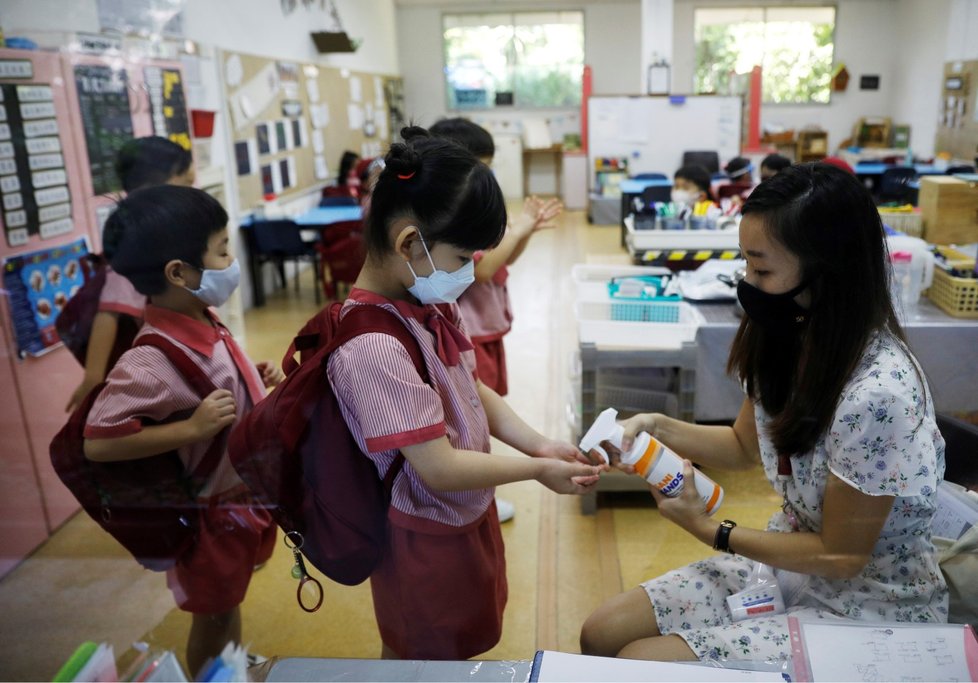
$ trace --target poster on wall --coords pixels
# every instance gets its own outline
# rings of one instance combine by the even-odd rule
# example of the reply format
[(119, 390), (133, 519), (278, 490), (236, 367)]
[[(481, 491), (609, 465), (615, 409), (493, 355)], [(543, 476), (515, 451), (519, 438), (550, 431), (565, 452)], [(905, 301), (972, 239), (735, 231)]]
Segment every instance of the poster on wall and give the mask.
[(121, 183), (115, 173), (114, 164), (118, 151), (126, 142), (134, 137), (128, 97), (128, 78), (125, 70), (101, 65), (77, 64), (74, 71), (94, 191), (95, 195), (121, 190)]
[(143, 72), (148, 93), (154, 134), (171, 140), (189, 151), (191, 147), (190, 133), (187, 108), (182, 79), (180, 71), (176, 68), (146, 67)]
[(2, 264), (3, 274), (3, 285), (8, 295), (12, 329), (16, 340), (18, 355), (22, 358), (27, 355), (38, 356), (56, 346), (60, 341), (54, 326), (59, 314), (69, 300), (92, 274), (87, 257), (89, 252), (87, 239), (81, 238), (69, 244), (31, 252), (5, 258)]
[(32, 234), (45, 239), (71, 232), (73, 228), (70, 194), (67, 185), (64, 157), (55, 114), (51, 86), (42, 84), (2, 84), (0, 88), (0, 201), (2, 205), (1, 217), (7, 244), (13, 248), (27, 243)]

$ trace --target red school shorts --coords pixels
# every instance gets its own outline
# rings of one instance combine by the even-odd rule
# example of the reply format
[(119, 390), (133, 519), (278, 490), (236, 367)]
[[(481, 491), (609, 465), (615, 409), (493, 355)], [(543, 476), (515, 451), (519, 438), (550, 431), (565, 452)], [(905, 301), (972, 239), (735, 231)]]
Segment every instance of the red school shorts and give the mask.
[(463, 527), (452, 527), (427, 520), (394, 515), (389, 524), (387, 552), (370, 579), (376, 616), (382, 641), (402, 659), (441, 660), (465, 660), (489, 650), (498, 642), (501, 634), (503, 613), (508, 593), (503, 542), (494, 501), (481, 518)]
[(276, 537), (276, 527), (267, 511), (254, 504), (250, 494), (246, 493), (204, 508), (201, 514), (198, 539), (193, 548), (182, 556), (174, 567), (167, 571), (167, 583), (179, 608), (184, 611), (199, 614), (216, 614), (229, 612), (243, 601), (255, 566), (265, 562), (271, 557)]
[(505, 350), (502, 338), (493, 341), (483, 342), (473, 341), (477, 364), (478, 375), (483, 384), (492, 389), (501, 396), (505, 396), (508, 392), (508, 382), (506, 365)]

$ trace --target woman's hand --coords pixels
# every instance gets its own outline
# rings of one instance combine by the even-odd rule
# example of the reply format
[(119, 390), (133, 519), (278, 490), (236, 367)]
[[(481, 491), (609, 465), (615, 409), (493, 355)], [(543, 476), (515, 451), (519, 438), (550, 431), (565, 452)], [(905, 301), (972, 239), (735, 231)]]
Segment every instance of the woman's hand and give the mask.
[(279, 366), (271, 361), (263, 361), (256, 364), (262, 379), (265, 388), (271, 388), (277, 385), (286, 378)]
[(662, 516), (686, 530), (696, 535), (695, 530), (710, 520), (706, 512), (706, 506), (697, 491), (694, 482), (695, 470), (689, 460), (683, 459), (683, 487), (676, 497), (668, 497), (653, 486), (649, 487)]
[[(608, 455), (610, 462), (610, 466), (629, 474), (634, 474), (634, 467), (621, 461), (622, 453), (630, 450), (634, 444), (634, 439), (638, 433), (645, 432), (654, 437), (656, 436), (657, 418), (662, 416), (656, 413), (648, 413), (644, 414), (638, 414), (619, 423), (624, 428), (621, 450), (609, 441), (603, 441), (600, 445)], [(590, 454), (594, 458), (604, 461), (600, 454), (592, 450)]]

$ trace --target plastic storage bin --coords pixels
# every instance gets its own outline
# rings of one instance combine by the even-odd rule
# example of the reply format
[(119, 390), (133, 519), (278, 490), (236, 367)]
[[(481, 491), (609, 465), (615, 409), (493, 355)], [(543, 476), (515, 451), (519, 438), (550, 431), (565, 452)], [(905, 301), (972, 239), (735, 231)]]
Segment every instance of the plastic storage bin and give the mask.
[(686, 302), (635, 302), (595, 301), (579, 300), (575, 305), (579, 342), (636, 349), (678, 348), (685, 342), (694, 341), (697, 328), (703, 321), (698, 312)]
[(887, 211), (885, 207), (879, 207), (879, 213), (883, 223), (900, 232), (913, 237), (921, 237), (923, 229), (922, 215), (918, 209), (910, 212), (904, 211)]

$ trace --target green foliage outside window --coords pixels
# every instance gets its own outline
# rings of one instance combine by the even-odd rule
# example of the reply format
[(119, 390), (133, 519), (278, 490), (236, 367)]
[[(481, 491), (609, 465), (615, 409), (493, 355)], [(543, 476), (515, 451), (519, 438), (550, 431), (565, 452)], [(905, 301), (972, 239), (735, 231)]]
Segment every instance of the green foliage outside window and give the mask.
[[(762, 66), (763, 101), (770, 103), (829, 103), (834, 41), (834, 8), (812, 8), (812, 20), (804, 20), (805, 7), (782, 11), (772, 19), (773, 10), (762, 8), (744, 8), (737, 10), (696, 10), (696, 59), (695, 88), (698, 93), (728, 93), (732, 91), (732, 74), (749, 73), (755, 64)], [(745, 19), (737, 20), (739, 11)], [(784, 16), (790, 11), (796, 16)]]

